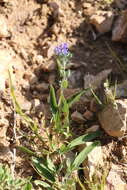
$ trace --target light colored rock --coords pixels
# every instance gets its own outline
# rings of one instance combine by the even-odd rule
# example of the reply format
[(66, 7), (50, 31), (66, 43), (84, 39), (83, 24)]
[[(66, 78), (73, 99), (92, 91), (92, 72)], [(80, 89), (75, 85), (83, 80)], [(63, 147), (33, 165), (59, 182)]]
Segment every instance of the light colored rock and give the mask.
[(100, 126), (98, 125), (94, 125), (92, 126), (86, 130), (86, 133), (95, 132), (98, 130), (99, 130)]
[(23, 78), (24, 68), (22, 60), (17, 56), (16, 55), (15, 53), (10, 46), (9, 47), (6, 43), (4, 44), (5, 43), (1, 44), (0, 53), (0, 90), (3, 91), (5, 90), (5, 85), (8, 80), (9, 76), (8, 71), (9, 69), (11, 73), (12, 82), (13, 80), (13, 85), (17, 87), (18, 89), (18, 84), (23, 82)]
[(37, 84), (36, 87), (37, 90), (43, 92), (48, 90), (49, 88), (49, 84), (48, 84), (44, 82)]
[(56, 69), (56, 63), (52, 60), (51, 62), (51, 60), (48, 62), (43, 62), (41, 65), (40, 69), (41, 69), (46, 72), (50, 72)]
[[(64, 92), (64, 96), (66, 99), (70, 98), (77, 93), (81, 91), (81, 89), (79, 88), (73, 88), (75, 89), (67, 88), (69, 89), (65, 89)], [(60, 92), (60, 90), (57, 91), (57, 95), (59, 98)]]
[(127, 98), (127, 92), (126, 94), (127, 86), (127, 80), (124, 81), (116, 86), (117, 87), (112, 87), (111, 90), (114, 91), (115, 89), (115, 94), (117, 95), (115, 95), (117, 99), (118, 98)]
[(25, 97), (21, 95), (22, 94), (17, 92), (16, 94), (16, 98), (20, 106), (23, 111), (30, 111), (32, 105), (30, 101), (28, 101)]
[(40, 104), (40, 100), (38, 99), (34, 99), (33, 105), (35, 106), (33, 107), (38, 107)]
[(116, 100), (116, 106), (115, 106), (112, 104), (107, 105), (101, 112), (99, 112), (98, 116), (100, 124), (101, 124), (101, 126), (105, 131), (105, 132), (111, 136), (117, 137), (121, 137), (124, 136), (125, 133), (127, 129), (127, 103), (122, 100)]
[(69, 87), (72, 88), (77, 88), (81, 87), (82, 75), (81, 70), (74, 70), (70, 72), (72, 73), (71, 74), (68, 80), (69, 80)]
[(105, 190), (109, 190), (111, 186), (113, 188), (111, 189), (118, 190), (125, 190), (127, 189), (127, 185), (125, 181), (124, 182), (122, 178), (123, 172), (124, 171), (120, 168), (121, 167), (113, 164), (112, 165), (111, 169), (107, 177), (107, 184), (105, 188)]
[(96, 9), (97, 8), (93, 7), (91, 3), (85, 2), (83, 3), (84, 13), (85, 15), (90, 16), (95, 13)]
[(0, 16), (0, 38), (8, 37), (9, 35), (7, 24), (5, 17), (4, 18), (1, 14)]
[(83, 113), (84, 118), (88, 120), (92, 120), (93, 118), (93, 112), (92, 112), (88, 110), (86, 110), (84, 114)]
[(42, 55), (37, 55), (35, 59), (36, 59), (37, 63), (40, 64), (42, 63), (44, 59)]
[(114, 13), (110, 11), (98, 11), (90, 17), (90, 23), (95, 26), (96, 30), (101, 34), (103, 34), (110, 31), (113, 23), (114, 17)]
[(5, 84), (6, 80), (8, 77), (8, 69), (11, 69), (12, 65), (12, 56), (9, 51), (8, 51), (4, 49), (0, 49), (0, 90), (3, 91), (5, 90)]
[[(85, 90), (87, 88), (92, 88), (94, 90), (98, 89), (102, 83), (104, 79), (105, 80), (111, 72), (111, 69), (106, 69), (108, 70), (104, 70), (99, 73), (95, 76), (90, 74), (85, 75), (84, 78), (84, 86)], [(92, 95), (91, 91), (89, 89), (85, 94), (85, 95), (90, 96)]]
[(9, 122), (8, 124), (8, 120), (3, 117), (0, 117), (0, 140), (6, 138), (6, 134), (8, 126)]
[(118, 41), (122, 42), (127, 43), (127, 10), (123, 11), (122, 10), (121, 14), (116, 21), (114, 27), (112, 31), (112, 41)]
[(93, 98), (90, 102), (90, 111), (91, 111), (95, 113), (99, 111), (100, 107), (100, 106), (95, 98)]
[(127, 0), (114, 0), (115, 3), (118, 8), (121, 9), (127, 8)]
[(72, 120), (78, 123), (84, 123), (86, 121), (83, 117), (82, 114), (77, 111), (73, 112), (71, 116)]
[[(94, 148), (88, 155), (87, 160), (86, 159), (83, 163), (84, 170), (84, 174), (87, 179), (88, 180), (92, 179), (93, 174), (95, 174), (95, 171), (97, 175), (97, 169), (99, 166), (103, 167), (103, 156), (101, 146), (98, 146)], [(92, 142), (88, 142), (87, 141), (86, 146), (90, 146), (88, 145), (92, 144)]]

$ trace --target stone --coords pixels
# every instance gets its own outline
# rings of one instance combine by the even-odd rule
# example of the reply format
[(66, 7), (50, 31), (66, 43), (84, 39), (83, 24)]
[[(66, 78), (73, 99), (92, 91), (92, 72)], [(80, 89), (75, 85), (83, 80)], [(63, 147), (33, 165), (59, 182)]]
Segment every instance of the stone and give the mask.
[(49, 88), (49, 84), (48, 84), (44, 82), (37, 84), (36, 87), (37, 90), (43, 92), (48, 90)]
[(37, 55), (36, 58), (36, 60), (38, 64), (42, 64), (42, 63), (44, 59), (42, 55)]
[(106, 184), (105, 190), (109, 190), (111, 186), (113, 188), (111, 189), (118, 190), (126, 190), (127, 188), (126, 180), (125, 182), (122, 178), (123, 173), (123, 169), (119, 168), (121, 167), (113, 164), (112, 165), (106, 180), (107, 182), (107, 186)]
[[(22, 60), (17, 56), (16, 55), (14, 51), (6, 44), (5, 43), (5, 47), (1, 47), (0, 50), (0, 90), (3, 91), (5, 90), (6, 86), (6, 82), (7, 82), (9, 78), (8, 69), (11, 73), (11, 76), (13, 84), (17, 89), (18, 84), (23, 82), (23, 76), (24, 68)], [(0, 45), (3, 46), (4, 46), (4, 44)]]
[(0, 38), (4, 38), (9, 37), (9, 34), (7, 24), (5, 17), (4, 18), (1, 14), (0, 17)]
[[(105, 69), (107, 70), (104, 70), (100, 72), (96, 75), (95, 76), (91, 74), (88, 74), (84, 76), (84, 87), (85, 89), (90, 88), (92, 88), (94, 90), (98, 89), (101, 85), (102, 83), (108, 76), (111, 72), (113, 70), (109, 69)], [(90, 96), (92, 95), (92, 93), (89, 89), (85, 94), (85, 95)]]
[(127, 43), (127, 10), (123, 11), (122, 10), (121, 14), (117, 19), (114, 25), (112, 32), (112, 41), (118, 41), (116, 42), (120, 41), (119, 42)]
[[(64, 96), (66, 99), (70, 98), (77, 93), (81, 91), (81, 89), (80, 88), (76, 88), (72, 89), (73, 88), (68, 88), (64, 90)], [(59, 88), (57, 92), (57, 96), (59, 99), (60, 92)]]
[(88, 110), (87, 109), (83, 115), (85, 119), (89, 120), (93, 120), (93, 112), (92, 112)]
[(117, 99), (120, 98), (127, 98), (127, 92), (126, 94), (127, 86), (127, 80), (124, 81), (116, 86), (117, 87), (112, 87), (111, 90), (114, 91), (115, 91), (115, 96)]
[(0, 49), (0, 90), (3, 91), (5, 90), (5, 83), (8, 78), (8, 69), (11, 69), (12, 57), (10, 53), (10, 52), (5, 49)]
[(69, 78), (68, 77), (69, 84), (69, 88), (81, 88), (82, 87), (81, 83), (82, 79), (82, 75), (81, 70), (73, 70), (72, 72), (71, 70), (71, 74)]
[(108, 104), (103, 110), (98, 113), (99, 123), (100, 121), (101, 126), (105, 131), (108, 135), (115, 137), (123, 137), (127, 129), (127, 102), (126, 102), (122, 100), (116, 100), (115, 103), (117, 105), (112, 104)]
[(77, 111), (73, 112), (71, 116), (72, 120), (80, 124), (84, 123), (86, 121), (83, 117), (82, 114)]
[(20, 106), (23, 111), (30, 111), (32, 105), (30, 101), (29, 101), (23, 96), (19, 93), (17, 91), (16, 96), (17, 102), (18, 102)]
[(114, 13), (111, 11), (98, 11), (90, 17), (90, 23), (95, 26), (96, 30), (101, 34), (107, 33), (107, 32), (111, 31), (112, 26), (114, 18)]
[(123, 9), (127, 8), (127, 0), (114, 0), (114, 2), (117, 8), (122, 9)]
[[(89, 153), (87, 159), (83, 162), (82, 166), (83, 164), (84, 170), (83, 169), (84, 173), (84, 174), (87, 180), (91, 180), (93, 175), (94, 175), (96, 171), (96, 175), (97, 173), (97, 169), (100, 165), (103, 169), (103, 163), (104, 165), (103, 160), (103, 155), (101, 146), (98, 146), (96, 147)], [(86, 142), (86, 146), (85, 144), (86, 147), (92, 144), (92, 142)]]
[(100, 110), (100, 106), (97, 101), (97, 99), (96, 101), (94, 97), (90, 102), (90, 111), (91, 111), (95, 113), (99, 111)]
[(94, 125), (92, 126), (86, 130), (86, 133), (97, 132), (95, 131), (99, 130), (100, 126), (98, 125)]
[(51, 60), (48, 62), (43, 62), (40, 67), (40, 69), (41, 69), (45, 72), (50, 72), (56, 69), (56, 63), (52, 60), (51, 62)]
[(34, 99), (33, 103), (34, 107), (38, 107), (40, 104), (40, 100), (38, 99)]
[(83, 3), (84, 15), (90, 16), (95, 13), (96, 9), (95, 11), (96, 8), (91, 5), (93, 4), (86, 2)]

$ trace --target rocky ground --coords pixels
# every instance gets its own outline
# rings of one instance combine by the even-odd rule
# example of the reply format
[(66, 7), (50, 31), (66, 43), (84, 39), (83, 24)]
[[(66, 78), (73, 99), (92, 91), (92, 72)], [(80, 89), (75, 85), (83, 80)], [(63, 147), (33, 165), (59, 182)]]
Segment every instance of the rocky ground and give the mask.
[(49, 93), (49, 85), (52, 84), (57, 87), (56, 67), (53, 57), (55, 46), (63, 42), (67, 42), (73, 55), (70, 65), (71, 75), (69, 79), (69, 88), (65, 95), (67, 96), (85, 87), (92, 85), (99, 96), (100, 100), (104, 100), (104, 90), (102, 86), (103, 82), (107, 77), (114, 86), (116, 79), (119, 84), (117, 90), (115, 104), (117, 105), (117, 109), (109, 104), (103, 111), (100, 111), (93, 97), (89, 94), (81, 99), (71, 110), (72, 125), (75, 137), (86, 132), (95, 131), (101, 127), (105, 131), (104, 136), (100, 138), (102, 146), (97, 149), (89, 156), (87, 164), (89, 164), (89, 172), (83, 171), (86, 177), (90, 176), (99, 163), (101, 168), (105, 168), (106, 164), (108, 173), (107, 178), (107, 183), (106, 190), (127, 190), (127, 138), (126, 133), (127, 129), (126, 125), (127, 117), (127, 97), (126, 93), (127, 81), (127, 44), (127, 5), (126, 1), (119, 0), (114, 1), (112, 6), (108, 0), (85, 0), (29, 0), (0, 0), (0, 148), (0, 162), (9, 164), (13, 170), (15, 164), (15, 169), (16, 175), (23, 176), (30, 176), (33, 171), (29, 163), (20, 151), (16, 150), (16, 157), (14, 157), (14, 151), (17, 144), (28, 145), (27, 138), (20, 139), (20, 132), (16, 138), (14, 131), (15, 126), (23, 133), (30, 135), (29, 131), (25, 125), (15, 113), (10, 95), (8, 76), (8, 68), (13, 74), (12, 78), (17, 99), (23, 110), (26, 113), (39, 122), (41, 127), (40, 118), (44, 112), (48, 120), (50, 116), (48, 101), (47, 101)]

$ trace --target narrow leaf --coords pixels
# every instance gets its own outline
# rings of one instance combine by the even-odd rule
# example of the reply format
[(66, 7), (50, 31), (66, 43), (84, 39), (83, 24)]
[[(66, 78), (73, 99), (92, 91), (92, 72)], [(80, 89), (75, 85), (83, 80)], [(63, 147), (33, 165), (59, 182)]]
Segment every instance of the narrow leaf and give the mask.
[(51, 186), (47, 183), (43, 181), (37, 180), (34, 181), (35, 185), (39, 186), (37, 185), (39, 185), (45, 188), (51, 188)]
[(37, 154), (29, 149), (23, 146), (19, 146), (16, 148), (18, 148), (25, 153), (26, 153), (32, 156), (37, 156)]
[(100, 144), (100, 143), (101, 142), (97, 141), (95, 142), (83, 149), (83, 151), (81, 151), (75, 159), (73, 163), (72, 164), (72, 171), (78, 169), (78, 168), (82, 162), (86, 159), (88, 155), (94, 148)]
[(32, 184), (30, 182), (26, 184), (22, 189), (23, 190), (32, 190)]
[(54, 172), (56, 171), (55, 166), (49, 157), (48, 155), (47, 160), (47, 165), (50, 170)]
[(50, 89), (50, 103), (52, 111), (54, 114), (57, 112), (57, 106), (58, 108), (57, 104), (55, 92), (54, 88), (51, 84)]
[(88, 91), (89, 89), (89, 88), (82, 91), (75, 94), (69, 98), (68, 97), (67, 102), (69, 106), (70, 108), (72, 105), (73, 104), (78, 101), (79, 101), (80, 97), (85, 93), (86, 93), (87, 89)]
[(52, 172), (47, 166), (45, 163), (42, 163), (42, 160), (38, 158), (33, 157), (32, 160), (33, 164), (35, 168), (38, 172), (40, 176), (45, 177), (45, 179), (49, 180), (51, 182), (55, 182), (55, 180), (54, 176)]
[(103, 134), (103, 132), (99, 130), (98, 131), (88, 134), (83, 135), (71, 141), (67, 146), (68, 147), (64, 147), (62, 150), (62, 153), (65, 153), (69, 151), (73, 148), (78, 145), (83, 144), (86, 142), (92, 141), (94, 139), (99, 136)]

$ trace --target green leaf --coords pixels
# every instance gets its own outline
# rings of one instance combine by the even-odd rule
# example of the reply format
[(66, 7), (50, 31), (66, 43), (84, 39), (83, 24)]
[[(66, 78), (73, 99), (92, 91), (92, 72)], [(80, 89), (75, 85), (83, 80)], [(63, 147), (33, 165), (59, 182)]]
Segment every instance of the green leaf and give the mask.
[(73, 104), (78, 101), (79, 101), (80, 97), (85, 93), (86, 93), (87, 89), (88, 90), (90, 89), (88, 88), (84, 90), (75, 94), (69, 98), (67, 100), (68, 106), (71, 107), (72, 105)]
[(29, 182), (26, 184), (25, 185), (22, 189), (23, 190), (32, 190), (32, 184)]
[(38, 155), (34, 152), (23, 146), (19, 146), (16, 148), (18, 148), (22, 151), (32, 156), (36, 156)]
[(66, 80), (62, 80), (61, 85), (63, 88), (67, 88), (68, 86), (68, 81)]
[(54, 172), (56, 171), (55, 165), (53, 163), (49, 157), (48, 155), (47, 160), (47, 165), (50, 170)]
[(57, 112), (58, 108), (56, 98), (54, 87), (51, 85), (50, 88), (50, 104), (53, 114), (55, 114)]
[(92, 88), (91, 87), (91, 91), (93, 95), (98, 103), (98, 104), (103, 105), (102, 103), (94, 92)]
[(77, 170), (82, 162), (86, 159), (88, 155), (94, 148), (100, 144), (100, 143), (101, 142), (97, 141), (95, 142), (83, 149), (83, 151), (81, 151), (75, 159), (73, 163), (72, 164), (71, 169), (72, 171)]
[(62, 154), (67, 152), (71, 150), (73, 148), (78, 145), (83, 144), (86, 142), (88, 142), (103, 134), (103, 132), (99, 130), (98, 131), (88, 134), (83, 135), (71, 141), (67, 146), (68, 147), (64, 147), (62, 150)]
[(61, 99), (62, 105), (62, 112), (66, 113), (68, 116), (69, 111), (69, 107), (67, 101), (63, 95), (62, 96), (62, 101)]
[(55, 182), (55, 178), (53, 173), (48, 167), (46, 163), (41, 159), (34, 157), (32, 159), (33, 165), (37, 171), (38, 173), (41, 177), (45, 177), (45, 179), (49, 180), (51, 182)]
[(37, 180), (34, 181), (35, 185), (39, 186), (37, 185), (39, 185), (45, 188), (47, 188), (53, 190), (49, 184), (43, 181)]

